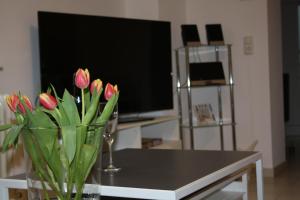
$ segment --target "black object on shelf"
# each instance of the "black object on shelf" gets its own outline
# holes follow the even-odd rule
[[[200,63],[190,63],[190,77],[192,85],[217,85],[226,84],[223,68],[222,62],[204,62]]]
[[[197,45],[201,44],[200,43],[200,39],[198,31],[197,26],[196,24],[185,24],[181,25],[181,30],[182,38],[184,46]]]
[[[224,45],[224,39],[221,24],[208,24],[206,25],[206,29],[207,39],[208,45]]]

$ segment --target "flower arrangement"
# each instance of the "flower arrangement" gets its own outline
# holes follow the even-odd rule
[[[104,97],[108,101],[102,113],[98,113],[98,108],[101,94],[103,90],[102,80],[96,79],[90,85],[90,75],[88,70],[78,69],[75,76],[75,85],[81,89],[81,113],[79,113],[73,96],[65,89],[62,99],[58,97],[53,86],[45,93],[41,93],[39,96],[40,105],[34,109],[28,97],[20,94],[15,94],[11,95],[6,98],[7,104],[10,109],[15,115],[15,123],[0,126],[0,131],[7,131],[3,144],[3,151],[6,151],[9,147],[17,145],[19,136],[22,136],[25,149],[32,161],[35,171],[35,175],[40,178],[43,191],[45,192],[44,198],[49,200],[51,198],[46,194],[47,186],[55,193],[57,199],[62,200],[68,200],[72,198],[72,193],[76,188],[75,200],[81,200],[84,184],[97,158],[99,152],[102,146],[102,136],[105,124],[109,118],[118,100],[119,94],[118,88],[108,83],[105,88]]]

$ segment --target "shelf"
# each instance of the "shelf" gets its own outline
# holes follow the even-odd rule
[[[244,193],[240,192],[233,192],[223,191],[219,191],[215,193],[214,193],[211,195],[203,199],[206,200],[242,200]]]
[[[204,47],[202,48],[213,47],[228,47],[230,46],[231,48],[232,44],[228,44],[216,45],[200,44],[200,45],[185,46],[179,47],[178,50],[179,50],[187,48],[199,48]]]
[[[222,84],[208,85],[191,85],[189,88],[186,84],[180,87],[176,87],[179,89],[185,89],[194,88],[198,88],[213,87],[227,87],[235,85],[233,84]]]
[[[232,126],[237,124],[230,122],[222,122],[222,123],[218,121],[215,122],[200,123],[194,124],[193,124],[192,128],[197,128],[212,127],[227,126]],[[187,124],[183,124],[182,127],[183,128],[189,128],[191,127]]]
[[[157,124],[170,121],[175,120],[179,118],[178,116],[159,116],[161,117],[157,117],[151,120],[140,121],[136,122],[124,123],[118,125],[118,129],[119,131],[122,130],[132,128],[139,126],[146,126],[150,125]]]
[[[176,81],[177,85],[177,93],[179,113],[180,116],[181,132],[186,132],[190,134],[189,143],[192,149],[195,149],[194,134],[194,129],[208,127],[219,127],[220,137],[220,146],[223,151],[224,149],[224,126],[231,126],[232,140],[233,149],[236,150],[235,110],[234,109],[234,83],[232,65],[231,44],[224,44],[222,45],[196,45],[178,48],[176,51],[176,61],[177,77]],[[218,112],[216,116],[217,119],[224,119],[224,116],[231,116],[229,122],[219,121],[207,123],[194,123],[193,105],[194,105],[201,101],[202,94],[203,94],[203,98],[209,104],[212,102],[216,102]],[[222,62],[224,77],[222,76],[209,80],[201,80],[201,78],[191,77],[192,73],[191,68],[193,63],[205,63],[208,62]],[[215,94],[213,98],[205,97],[205,92],[201,94],[197,89],[201,89],[202,88],[217,89],[217,97]],[[187,122],[183,121],[183,117],[188,118]],[[227,99],[223,104],[223,98]],[[215,72],[216,76],[218,73],[216,70]],[[224,110],[223,106],[227,106]],[[229,115],[225,112],[230,112]],[[226,95],[222,94],[226,92]]]

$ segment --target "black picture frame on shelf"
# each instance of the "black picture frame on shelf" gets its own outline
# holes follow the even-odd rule
[[[185,46],[199,46],[201,44],[200,37],[198,31],[197,25],[195,24],[182,24],[181,27],[181,32],[183,44]]]
[[[200,63],[190,63],[190,74],[191,84],[194,86],[213,85],[222,85],[226,84],[225,76],[223,68],[222,62],[202,62]]]
[[[207,39],[208,45],[223,45],[225,44],[223,34],[222,28],[221,24],[206,24],[205,28],[206,28]]]

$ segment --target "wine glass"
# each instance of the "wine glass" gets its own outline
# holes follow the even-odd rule
[[[112,146],[114,142],[115,138],[115,135],[117,131],[118,119],[118,105],[116,104],[112,113],[106,125],[103,136],[108,145],[109,155],[109,163],[107,167],[103,169],[105,173],[106,172],[117,172],[122,168],[115,167],[113,163],[112,152]],[[106,103],[100,103],[100,111],[101,113],[103,109],[104,110]]]

